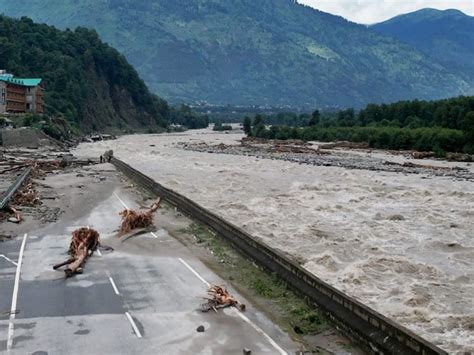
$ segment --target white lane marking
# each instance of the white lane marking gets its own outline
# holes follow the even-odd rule
[[[113,192],[115,193],[113,193],[115,196],[126,209],[129,209],[127,205],[125,203],[117,194],[118,193]]]
[[[129,312],[125,312],[125,314],[127,317],[135,333],[138,338],[142,338],[142,336],[139,330],[134,321]]]
[[[200,280],[209,287],[210,285],[210,283],[209,283],[194,270],[188,263],[181,258],[177,259],[186,267]]]
[[[150,232],[150,233],[154,238],[158,239],[158,237],[154,232]]]
[[[13,345],[14,323],[15,316],[17,311],[17,299],[18,295],[19,283],[21,268],[23,257],[27,236],[26,232],[23,237],[18,260],[15,278],[12,300],[10,315],[9,322],[7,344],[7,351],[11,350]]]
[[[236,309],[232,308],[235,313],[243,320],[250,325],[253,329],[264,337],[281,355],[288,355],[288,353],[283,349],[266,333],[257,325],[254,323],[248,318],[243,314]]]
[[[112,277],[108,276],[110,277],[108,277],[111,284],[113,288],[115,293],[117,294],[115,295],[120,295],[120,294]]]
[[[233,307],[233,310],[238,316],[252,327],[256,331],[264,337],[281,355],[288,355],[288,353],[283,349],[262,329],[248,318],[240,312]],[[204,278],[185,261],[181,258],[178,260],[184,265],[200,280],[209,287],[210,285]]]
[[[18,266],[17,262],[16,262],[12,260],[6,256],[2,254],[0,254],[0,257],[4,258],[6,260],[16,266]]]

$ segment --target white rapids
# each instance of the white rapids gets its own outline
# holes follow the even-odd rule
[[[74,151],[77,156],[98,156],[106,150],[113,149],[115,155],[164,185],[190,198],[243,228],[269,245],[291,256],[315,275],[450,352],[474,352],[474,183],[449,177],[442,177],[305,165],[290,162],[235,155],[202,153],[184,150],[175,145],[180,142],[205,142],[209,144],[236,144],[242,135],[213,133],[207,129],[177,134],[123,136],[117,140],[82,144]],[[376,154],[385,159],[395,161],[406,159],[381,152]],[[455,163],[460,166],[473,170],[469,164]],[[349,152],[363,156],[368,153]]]

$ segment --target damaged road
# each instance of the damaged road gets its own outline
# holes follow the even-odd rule
[[[48,194],[55,198],[43,200],[44,208],[59,208],[62,212],[57,222],[43,223],[35,214],[27,215],[24,222],[18,225],[1,223],[2,232],[17,237],[0,243],[0,352],[8,350],[13,354],[36,353],[80,354],[91,353],[116,354],[134,353],[149,354],[161,353],[166,354],[241,354],[245,348],[253,354],[277,354],[294,353],[300,346],[235,290],[229,288],[229,292],[247,307],[245,314],[233,307],[206,313],[201,312],[200,305],[210,283],[221,285],[227,284],[200,261],[173,236],[189,226],[192,222],[168,206],[162,206],[154,216],[154,224],[158,229],[123,242],[116,236],[121,222],[119,212],[124,209],[139,209],[136,192],[127,180],[123,179],[110,164],[100,164],[47,176],[38,188],[39,196]],[[111,247],[108,251],[100,248],[88,259],[84,272],[66,280],[64,272],[51,268],[59,260],[68,258],[67,252],[73,231],[87,225],[99,232],[101,242]],[[150,205],[154,200],[149,199],[139,204]]]

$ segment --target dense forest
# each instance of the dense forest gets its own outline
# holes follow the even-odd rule
[[[188,129],[199,129],[208,127],[209,123],[209,118],[206,114],[198,113],[188,106],[183,104],[178,108],[172,107],[170,110],[169,119],[171,123],[182,126]]]
[[[63,117],[74,126],[85,131],[123,129],[146,127],[166,127],[170,114],[170,110],[166,101],[150,93],[147,87],[127,60],[113,48],[101,41],[95,31],[83,28],[72,30],[60,31],[51,26],[36,24],[28,18],[16,20],[0,15],[0,67],[19,77],[41,77],[45,84],[45,106],[47,115],[53,117]]]
[[[433,101],[401,101],[396,103],[379,105],[371,104],[357,113],[354,109],[348,109],[333,113],[323,115],[317,110],[310,115],[294,115],[295,119],[294,124],[276,125],[267,128],[265,117],[257,115],[252,122],[248,116],[244,121],[244,129],[248,135],[271,139],[295,139],[325,141],[346,140],[356,142],[368,142],[373,148],[396,149],[413,149],[423,151],[435,151],[438,155],[442,155],[446,152],[459,152],[474,153],[474,97],[462,97]],[[275,121],[279,116],[272,116],[269,121]],[[284,115],[281,119],[285,120],[290,115]]]

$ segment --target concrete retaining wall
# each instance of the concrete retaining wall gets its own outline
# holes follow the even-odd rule
[[[0,130],[0,144],[4,146],[22,146],[24,147],[29,146],[33,146],[37,147],[40,143],[40,136],[37,130],[32,128],[26,128],[22,129],[8,129]]]

